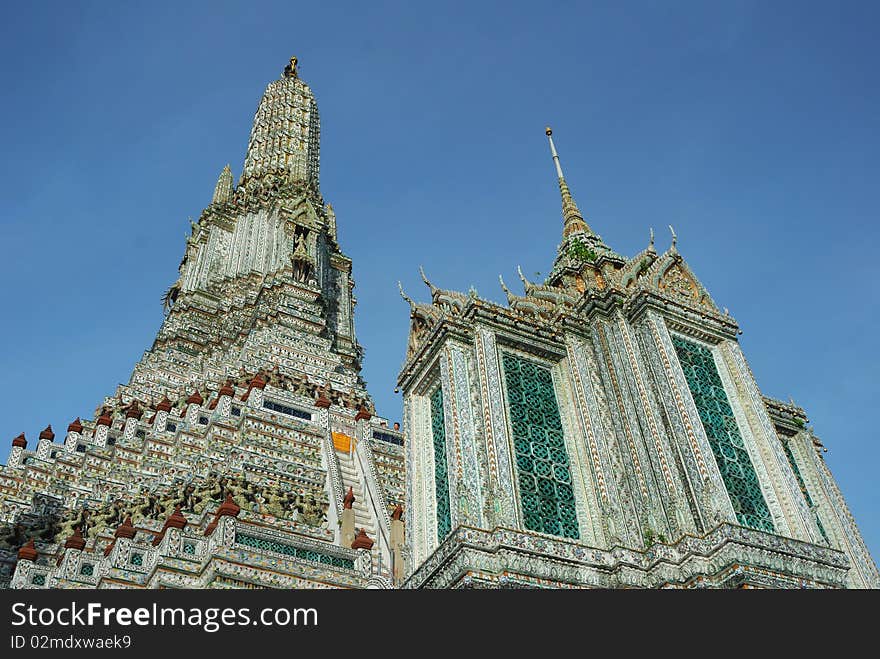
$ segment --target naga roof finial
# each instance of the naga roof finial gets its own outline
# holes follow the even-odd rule
[[[676,247],[677,241],[677,236],[672,225],[668,225],[672,235],[672,248]]]
[[[432,294],[438,290],[428,279],[425,274],[423,267],[420,264],[419,271],[423,281],[429,288]]]
[[[533,286],[533,285],[525,276],[522,271],[521,267],[518,264],[517,271],[525,289],[527,295],[529,291]]]
[[[403,299],[409,303],[411,307],[415,307],[415,302],[405,293],[401,283],[402,282],[398,281],[398,285],[400,294]]]
[[[649,251],[654,251],[654,231],[652,226],[650,229],[650,232]]]

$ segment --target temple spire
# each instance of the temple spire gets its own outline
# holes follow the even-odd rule
[[[551,152],[557,173],[562,201],[562,207],[564,223],[563,232],[563,239],[567,238],[577,232],[593,233],[585,221],[577,205],[572,196],[569,188],[565,180],[561,166],[559,157],[552,138],[552,130],[549,126],[545,128],[545,132],[548,138]]]
[[[252,181],[264,183],[270,187],[282,182],[304,186],[319,198],[319,172],[320,124],[315,97],[308,85],[299,77],[297,57],[291,57],[280,78],[268,84],[255,114],[240,184]]]
[[[223,203],[231,200],[233,192],[233,179],[231,170],[228,163],[222,171],[218,179],[212,199],[212,203]]]

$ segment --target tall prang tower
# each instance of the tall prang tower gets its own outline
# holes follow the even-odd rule
[[[655,250],[653,230],[647,247],[631,259],[618,254],[595,233],[573,199],[548,127],[547,132],[562,200],[562,239],[546,282],[532,283],[520,272],[524,294],[514,293],[500,280],[508,305],[437,287],[421,272],[430,293],[430,303],[419,303],[400,291],[411,307],[409,345],[398,383],[403,393],[406,440],[406,542],[414,568],[404,588],[590,587],[685,588],[723,587],[878,588],[880,576],[801,408],[762,395],[738,342],[738,323],[718,307],[678,251],[676,235],[663,253]]]
[[[209,205],[191,228],[177,278],[164,295],[166,315],[153,344],[136,366],[128,384],[120,386],[88,417],[74,419],[60,445],[48,426],[30,451],[24,434],[15,439],[7,466],[0,467],[0,559],[5,570],[0,579],[16,587],[389,587],[402,576],[403,435],[377,415],[360,373],[363,351],[355,336],[352,263],[338,245],[334,211],[322,199],[319,184],[320,125],[315,95],[298,74],[296,58],[292,58],[279,79],[268,85],[256,112],[241,176],[236,185],[228,165],[222,170]]]

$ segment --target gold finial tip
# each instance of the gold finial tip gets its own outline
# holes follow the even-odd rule
[[[552,135],[552,131],[551,127],[547,126],[546,128],[545,126],[545,133],[547,136],[551,136]]]

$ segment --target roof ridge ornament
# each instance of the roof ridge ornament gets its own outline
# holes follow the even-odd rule
[[[520,265],[517,265],[517,271],[520,278],[523,284],[526,295],[528,295],[530,289],[534,288],[534,284],[527,279],[524,274],[522,270]]]
[[[440,290],[430,282],[427,277],[422,266],[420,264],[419,270],[421,277],[423,281],[429,288],[431,292],[432,296],[433,296],[435,292]]]
[[[402,284],[398,279],[398,286],[400,294],[403,299],[410,304],[411,307],[415,307],[416,303],[406,294],[402,286]]]

